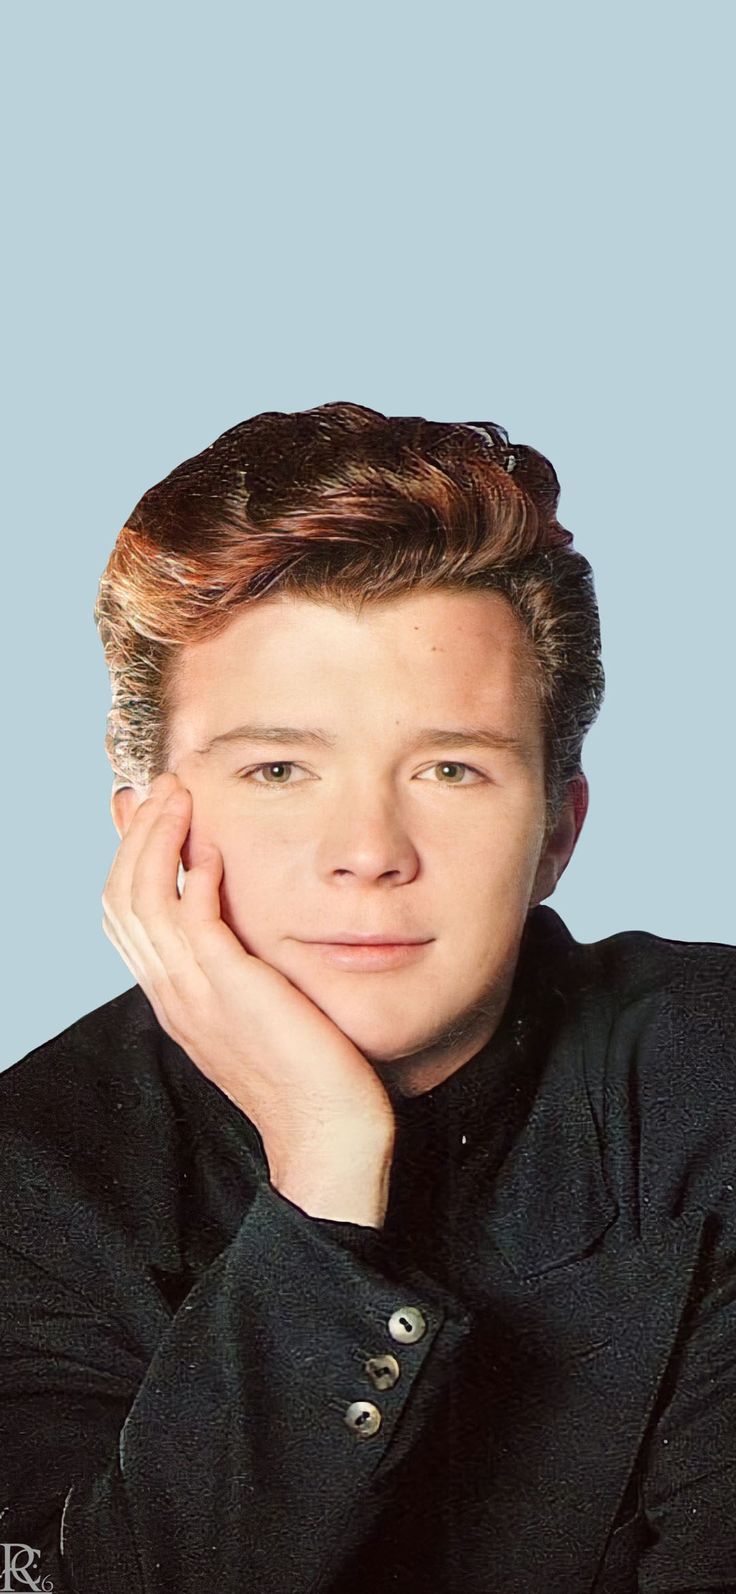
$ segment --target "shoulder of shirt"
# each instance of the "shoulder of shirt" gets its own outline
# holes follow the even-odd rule
[[[0,1113],[6,1123],[32,1110],[36,1115],[56,1117],[70,1103],[78,1126],[86,1109],[99,1109],[114,1114],[145,1105],[182,1119],[191,1113],[236,1125],[247,1120],[218,1087],[204,1075],[162,1028],[143,989],[137,984],[79,1018],[0,1072]]]
[[[53,1167],[61,1181],[74,1178],[109,1185],[112,1200],[119,1184],[120,1200],[135,1199],[137,1186],[176,1181],[181,1158],[187,1160],[199,1144],[211,1140],[212,1148],[252,1167],[262,1159],[257,1131],[220,1089],[206,1077],[162,1029],[142,988],[137,984],[77,1020],[0,1073],[0,1118],[3,1128],[5,1174],[0,1166],[0,1183],[18,1173],[18,1165]]]
[[[546,909],[544,930],[559,950],[555,979],[562,998],[558,1043],[580,1059],[589,1098],[604,1141],[620,1144],[633,1138],[639,1147],[641,1181],[664,1187],[669,1177],[694,1198],[709,1198],[736,1173],[736,947],[723,943],[673,940],[644,931],[624,931],[592,943],[575,942],[557,915]]]
[[[546,947],[564,1011],[589,1034],[601,1036],[625,1029],[632,1041],[653,1029],[689,1038],[693,1042],[710,1042],[711,1050],[723,1050],[733,1064],[736,1039],[736,947],[723,943],[674,940],[641,930],[620,932],[590,943],[575,940],[553,909],[535,909],[538,955],[544,960]]]
[[[68,1102],[72,1104],[78,1125],[86,1108],[96,1105],[111,1110],[116,1102],[121,1110],[140,1099],[140,1090],[164,1092],[164,1082],[160,1067],[163,1032],[141,987],[136,985],[82,1016],[0,1072],[0,1110],[6,1125],[22,1113],[25,1124],[29,1113],[55,1118]]]
[[[46,1082],[68,1082],[72,1069],[75,1086],[85,1076],[90,1085],[108,1083],[117,1062],[121,1062],[126,1075],[155,1050],[160,1029],[152,1009],[141,987],[136,984],[74,1021],[54,1036],[50,1037],[0,1072],[0,1090],[4,1104],[10,1109],[15,1098],[40,1091]]]

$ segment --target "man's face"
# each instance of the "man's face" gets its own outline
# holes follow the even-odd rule
[[[545,799],[542,726],[530,644],[509,603],[499,594],[437,591],[365,607],[361,618],[328,605],[294,598],[266,598],[244,609],[218,637],[184,648],[177,667],[170,766],[193,795],[191,838],[214,841],[224,858],[221,913],[244,947],[282,972],[334,1021],[388,1080],[398,1077],[405,1058],[405,1077],[441,1078],[473,1054],[495,1029],[510,988],[528,908],[551,892],[576,842],[575,827],[569,816],[544,848]],[[341,967],[317,943],[344,935],[377,935],[426,941],[399,966],[371,970]],[[271,738],[262,733],[211,742],[245,723],[299,730]],[[510,745],[484,746],[472,731],[499,733]],[[316,729],[332,740],[329,746],[305,738]],[[181,857],[189,863],[189,837]]]

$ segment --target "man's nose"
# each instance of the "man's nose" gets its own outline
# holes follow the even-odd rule
[[[388,873],[410,878],[416,870],[418,857],[416,845],[395,795],[387,790],[359,789],[355,785],[342,793],[327,818],[320,848],[322,867],[330,873],[349,873],[365,878],[376,878]]]

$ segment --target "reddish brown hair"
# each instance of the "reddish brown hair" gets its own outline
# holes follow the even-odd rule
[[[548,821],[554,820],[569,780],[579,772],[583,739],[600,708],[604,689],[598,613],[590,567],[556,517],[560,488],[552,463],[530,446],[511,444],[503,427],[491,422],[439,423],[416,417],[390,417],[355,403],[329,403],[298,413],[265,412],[236,425],[145,493],[120,531],[99,585],[94,611],[113,690],[104,747],[118,779],[144,788],[168,766],[168,715],[177,654],[182,645],[222,631],[242,604],[280,592],[354,608],[419,589],[490,590],[505,594],[526,628],[534,649],[545,731]]]

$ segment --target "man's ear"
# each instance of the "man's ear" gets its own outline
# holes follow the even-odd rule
[[[113,823],[121,839],[125,834],[137,809],[148,794],[129,784],[125,785],[114,781],[110,802],[110,810]]]
[[[552,894],[573,853],[588,810],[589,790],[587,779],[582,772],[568,782],[566,795],[556,821],[544,844],[537,870],[529,908],[537,905]]]

